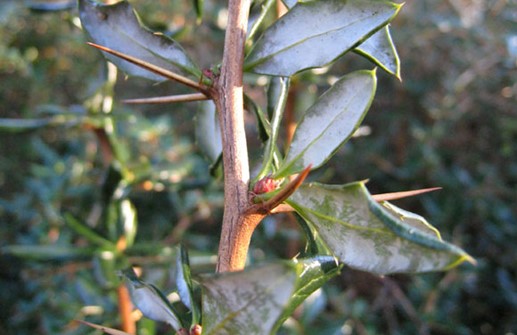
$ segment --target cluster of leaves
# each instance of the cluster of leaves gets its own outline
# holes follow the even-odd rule
[[[317,206],[313,204],[309,204],[299,203],[299,212],[303,214],[304,213],[305,213],[305,218],[310,221],[313,214],[310,210],[305,209],[305,212],[303,208],[312,208],[308,206]],[[364,192],[357,191],[365,186],[358,184],[350,184],[345,187],[341,187],[339,188],[347,189],[352,194],[363,194],[364,196]],[[282,168],[287,169],[287,167],[280,164],[276,165],[272,165],[275,170],[272,170],[270,167],[270,170],[265,170],[265,175],[267,175],[274,172],[278,175],[274,175],[275,177],[279,176],[277,171],[280,171],[279,167],[284,167]],[[364,208],[366,208],[367,213],[373,205],[374,208],[376,204],[377,203],[373,202],[364,200],[363,204]],[[337,191],[324,185],[322,187],[316,184],[314,187],[324,189],[321,191],[326,193],[335,192]],[[356,161],[358,162],[351,162],[350,165],[352,166],[361,162],[364,166],[368,165],[368,162],[364,162],[360,160]],[[440,183],[441,185],[441,180],[443,180],[439,177],[437,177],[430,180],[434,183]],[[267,125],[263,128],[268,129],[275,129],[275,127],[273,126],[268,127],[268,122],[263,122],[264,125]],[[212,151],[215,153],[212,157],[216,160],[219,154],[218,153],[217,149],[216,149]],[[324,241],[327,246],[326,246],[328,249],[328,244],[332,243],[332,241],[329,237],[328,241],[326,238]],[[296,160],[289,161],[287,160],[284,160],[279,163],[285,164],[286,161],[289,163],[293,163]],[[374,171],[372,171],[374,172],[370,175],[377,177],[378,179],[379,173]],[[431,229],[430,229],[426,231],[436,236],[436,233]],[[393,181],[387,180],[387,181],[386,185],[392,185],[393,185]],[[272,149],[270,148],[274,146],[269,145],[269,150],[273,150],[273,152],[276,156],[275,148]],[[407,172],[408,173],[409,173],[414,170],[410,170],[412,169],[412,165],[406,168],[406,169],[411,171]],[[274,158],[270,160],[274,162],[275,162],[274,154],[273,156],[270,156],[264,155],[268,157],[272,157]],[[270,124],[273,125],[275,121],[274,122],[274,118],[271,118],[271,120]],[[304,165],[305,164],[301,164],[300,163],[299,168],[303,169]],[[293,207],[296,207],[297,202],[292,202]],[[327,217],[329,213],[322,212],[322,214],[326,214],[323,216]],[[324,231],[320,228],[319,232],[323,235]],[[135,122],[134,124],[137,124],[143,121],[139,118],[139,122]],[[441,215],[443,216],[438,215],[440,213],[434,212],[439,216],[437,217],[442,217],[446,214]],[[395,209],[396,213],[400,214],[400,210]],[[504,279],[508,276],[501,275],[500,277]],[[300,147],[300,151],[302,151],[306,148],[302,147]],[[399,172],[403,172],[405,171],[402,167]],[[212,121],[214,119],[213,112],[211,116]],[[291,200],[296,199],[296,193]],[[504,215],[505,211],[503,210],[500,215]],[[321,204],[322,203],[318,204],[319,208],[322,208]],[[417,219],[416,222],[423,222],[419,219]],[[441,219],[439,220],[445,222],[445,219]],[[269,116],[266,116],[266,120],[269,119]],[[287,172],[286,175],[288,175],[292,172]],[[354,170],[351,170],[350,174],[352,174]],[[340,220],[338,221],[344,221],[341,219],[337,218],[335,218]],[[213,127],[213,129],[217,129],[217,127]],[[326,158],[330,155],[326,154]],[[390,189],[388,188],[390,187],[386,186],[386,189]],[[291,268],[291,264],[287,267]],[[210,125],[213,125],[213,122],[211,122]],[[303,191],[304,186],[300,191]],[[273,116],[273,113],[269,114]],[[303,157],[303,155],[301,156],[297,156],[299,157]],[[358,169],[356,170],[360,171],[362,170]],[[460,194],[456,194],[457,197]],[[325,204],[326,207],[329,204]],[[196,79],[195,75],[193,77]],[[322,219],[316,218],[317,219],[321,220]],[[501,283],[505,282],[503,280]],[[212,148],[208,148],[209,150]],[[291,171],[295,171],[294,169]],[[400,186],[397,187],[400,188]],[[346,253],[343,254],[346,255]],[[334,151],[333,149],[332,152]],[[265,163],[264,166],[266,165]],[[454,203],[456,202],[455,200]],[[382,215],[381,218],[383,217]],[[454,221],[456,220],[451,220]]]

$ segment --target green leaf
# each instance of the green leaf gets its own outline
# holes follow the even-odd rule
[[[302,3],[298,3],[293,7],[273,25],[266,30],[256,43],[245,61],[245,70],[257,73],[281,76],[289,76],[306,69],[325,66],[366,39],[375,32],[390,22],[400,9],[401,5],[385,1],[350,0],[321,0]]]
[[[215,104],[211,101],[200,101],[200,107],[196,115],[195,121],[196,139],[197,144],[201,150],[212,163],[216,162],[219,158],[222,152],[222,139],[218,116],[216,110]]]
[[[66,213],[64,217],[66,224],[71,228],[78,234],[89,241],[99,246],[101,246],[110,250],[116,250],[115,244],[110,241],[97,233],[89,227],[78,220],[70,214]]]
[[[75,8],[76,4],[76,0],[29,0],[24,2],[25,6],[26,6],[32,10],[39,12],[55,11],[68,10]]]
[[[200,309],[197,302],[194,297],[194,292],[189,259],[187,251],[183,246],[180,246],[177,254],[176,265],[177,270],[176,275],[176,284],[178,289],[178,293],[181,298],[182,302],[189,308],[192,314],[192,319],[191,326],[199,324],[201,318]]]
[[[393,75],[400,80],[400,61],[394,44],[391,37],[388,25],[374,34],[353,51],[369,59],[388,73]]]
[[[267,0],[264,2],[254,3],[252,7],[249,19],[249,26],[247,36],[247,41],[251,40],[254,36],[258,29],[262,24],[268,13],[273,6],[277,0]],[[258,14],[255,14],[254,7],[260,7]]]
[[[201,72],[178,43],[162,34],[152,32],[144,27],[128,2],[124,1],[111,5],[103,5],[87,0],[79,0],[80,17],[83,26],[95,43],[142,60],[175,73],[194,75],[197,79],[201,76]],[[146,78],[155,81],[164,81],[162,77],[112,55],[104,53],[107,59],[111,61],[127,74]]]
[[[199,24],[202,22],[204,7],[204,0],[193,0],[193,3],[196,14],[197,24]]]
[[[297,264],[299,274],[295,290],[288,305],[284,310],[274,329],[277,330],[302,302],[306,300],[308,296],[321,287],[330,279],[338,274],[341,267],[340,267],[336,258],[329,256],[320,256],[311,258],[295,260]]]
[[[379,274],[406,272],[421,272],[443,270],[453,267],[465,261],[474,262],[471,256],[461,249],[442,240],[436,230],[420,217],[398,209],[391,205],[383,205],[376,202],[368,192],[362,181],[345,185],[327,185],[314,183],[301,186],[291,197],[288,202],[311,226],[319,236],[342,262],[354,268]]]
[[[153,285],[144,282],[138,279],[132,268],[131,268],[123,272],[123,277],[130,294],[132,302],[142,313],[146,317],[155,321],[165,322],[167,323],[176,330],[178,330],[183,327],[177,313],[167,299],[164,294]]]
[[[47,245],[9,245],[0,248],[1,253],[8,254],[28,260],[45,261],[66,261],[86,259],[91,259],[97,250],[93,248],[80,248],[73,246]]]
[[[17,132],[30,130],[37,129],[44,127],[52,123],[52,119],[20,119],[0,118],[0,130],[4,131],[8,131]]]
[[[271,131],[265,145],[263,163],[260,171],[254,179],[253,184],[273,171],[273,164],[278,153],[277,145],[276,144],[280,130],[281,122],[283,118],[284,110],[288,95],[290,82],[289,78],[283,77],[273,77],[271,80],[267,95],[268,101],[268,114],[271,118]]]
[[[277,263],[254,267],[245,271],[203,276],[200,280],[203,292],[202,306],[203,310],[203,335],[239,334],[258,335],[271,334],[276,322],[282,315],[295,289],[298,275],[295,264],[289,263]]]
[[[371,71],[362,70],[354,72],[343,77],[319,98],[317,102],[306,111],[296,130],[285,160],[276,172],[274,177],[284,177],[301,171],[312,163],[312,168],[317,168],[329,159],[341,144],[350,138],[361,122],[369,108],[374,96],[376,88],[376,77],[375,70]]]

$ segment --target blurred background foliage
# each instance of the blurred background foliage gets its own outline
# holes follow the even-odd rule
[[[211,270],[217,248],[222,199],[221,181],[209,177],[209,165],[195,146],[194,119],[198,104],[130,106],[118,102],[124,98],[179,94],[183,89],[171,83],[154,84],[118,74],[114,105],[107,118],[116,125],[117,161],[109,167],[101,152],[97,130],[106,126],[105,119],[91,111],[92,102],[102,86],[108,70],[99,53],[85,45],[86,38],[78,27],[76,7],[54,12],[40,11],[42,1],[0,1],[0,117],[13,121],[0,123],[0,291],[0,334],[88,334],[94,332],[74,324],[72,319],[85,319],[114,327],[118,325],[116,281],[109,278],[121,264],[134,263],[147,269],[148,280],[165,289],[172,289],[173,246],[182,240],[191,251],[194,271]],[[442,191],[396,203],[403,208],[422,214],[440,230],[445,239],[461,246],[479,261],[476,267],[465,265],[445,273],[379,277],[347,268],[303,305],[286,324],[282,333],[291,334],[517,334],[517,198],[517,0],[424,0],[408,2],[391,27],[402,63],[402,83],[380,72],[379,87],[376,99],[356,138],[343,147],[325,168],[312,173],[320,181],[341,183],[368,178],[372,194],[442,185]],[[199,27],[189,0],[142,1],[131,1],[149,27],[177,38],[201,66],[207,67],[219,61],[224,33],[225,1],[206,0],[204,21]],[[116,257],[119,263],[110,263],[107,251],[73,229],[73,219],[83,222],[97,234],[117,243],[120,239],[109,224],[100,225],[101,210],[129,199],[137,214],[138,228],[135,243]],[[255,234],[250,252],[251,261],[291,257],[303,249],[303,238],[291,216],[268,217]],[[295,77],[291,95],[294,116],[301,114],[329,84],[308,72]],[[372,67],[358,56],[351,53],[326,70],[329,81],[356,68]],[[103,203],[112,178],[120,189],[120,179],[128,181],[120,202]],[[251,152],[260,152],[253,114],[248,115]],[[141,334],[162,333],[149,322],[141,322]],[[264,86],[252,85],[249,94],[261,102]],[[265,82],[261,77],[247,76],[248,82]]]

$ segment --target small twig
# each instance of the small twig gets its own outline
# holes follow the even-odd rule
[[[187,86],[195,89],[205,94],[205,95],[209,95],[209,91],[204,87],[197,82],[192,80],[188,78],[155,65],[137,58],[114,50],[107,47],[96,44],[91,42],[87,42],[87,44],[96,48],[100,50],[108,53],[132,63],[149,71],[155,73],[168,79],[176,81]]]
[[[177,95],[158,97],[146,98],[128,99],[122,100],[123,103],[130,104],[161,104],[183,102],[209,100],[210,98],[203,93],[194,93],[192,94]]]

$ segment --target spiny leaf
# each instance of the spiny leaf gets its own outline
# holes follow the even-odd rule
[[[391,37],[390,31],[388,25],[374,34],[356,48],[353,51],[369,59],[388,73],[393,75],[400,80],[400,60],[394,44]]]
[[[79,0],[80,17],[82,24],[95,43],[145,61],[172,72],[183,74],[190,74],[199,79],[201,72],[178,43],[162,34],[154,33],[144,27],[128,2],[122,1],[112,5],[103,5],[87,0]],[[127,62],[111,55],[105,56],[126,73],[156,81],[163,81],[162,77]]]
[[[307,2],[298,3],[263,33],[245,60],[245,70],[257,73],[281,76],[290,76],[305,69],[325,66],[366,39],[389,22],[397,13],[401,5],[384,1],[351,0],[347,1],[337,0],[319,0]]]
[[[204,276],[200,279],[203,291],[203,335],[239,334],[260,335],[270,334],[277,320],[281,316],[284,309],[287,305],[295,288],[297,277],[297,273],[295,265],[288,263],[276,263],[263,266],[258,266],[242,272],[235,272],[216,275]]]
[[[437,230],[421,217],[401,210],[392,205],[377,203],[370,195],[362,181],[345,185],[327,185],[314,183],[301,186],[291,197],[288,202],[310,225],[314,231],[342,262],[354,268],[379,274],[403,272],[422,272],[448,269],[465,261],[474,263],[474,259],[461,249],[442,240]]]
[[[376,72],[363,70],[354,72],[342,78],[320,97],[317,102],[306,111],[296,130],[286,158],[274,175],[276,177],[283,177],[300,171],[305,167],[312,164],[313,168],[317,168],[329,159],[341,144],[350,138],[365,116],[373,99],[376,88]]]

